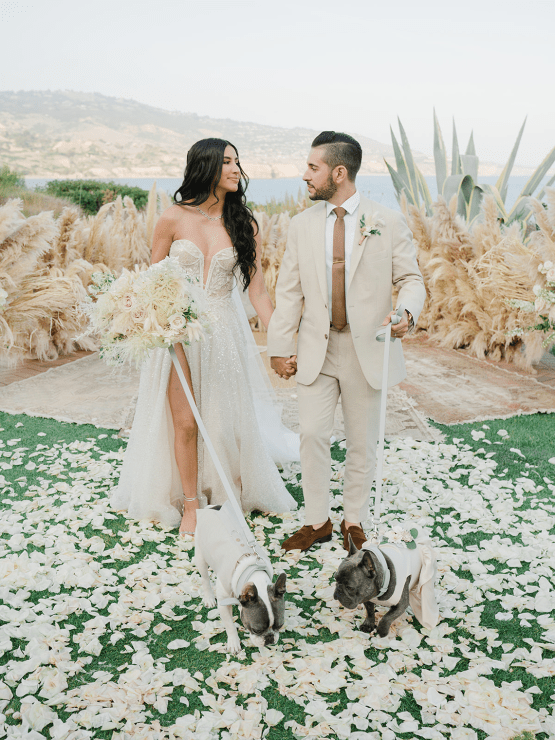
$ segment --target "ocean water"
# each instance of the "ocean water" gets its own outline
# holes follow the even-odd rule
[[[247,199],[256,204],[265,204],[274,199],[278,201],[287,196],[297,197],[299,193],[304,194],[305,190],[304,182],[300,178],[260,179],[251,179],[247,191]],[[387,175],[378,175],[374,176],[358,176],[356,185],[362,194],[390,208],[399,209],[391,178]],[[165,191],[171,195],[177,190],[181,183],[181,178],[115,178],[113,182],[150,190],[152,184],[156,181],[158,189]],[[517,176],[510,178],[507,199],[507,206],[511,207],[528,180],[528,176]],[[437,197],[436,181],[434,175],[425,178],[433,200]],[[42,186],[51,179],[25,178],[28,187]],[[485,184],[496,184],[498,177],[481,177],[479,182]],[[545,176],[544,182],[548,181],[549,177]]]

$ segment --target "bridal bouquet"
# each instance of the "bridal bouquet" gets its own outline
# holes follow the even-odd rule
[[[518,308],[524,312],[534,313],[539,320],[535,325],[508,331],[509,336],[518,336],[533,331],[542,331],[547,334],[542,346],[547,347],[555,342],[555,266],[550,260],[538,265],[538,272],[544,277],[533,287],[533,292],[536,297],[534,301],[508,300],[507,303],[514,308]]]
[[[175,258],[169,257],[143,271],[136,268],[134,272],[124,269],[119,278],[111,273],[94,273],[89,291],[90,296],[81,307],[89,319],[91,332],[100,336],[101,342],[100,355],[109,365],[120,365],[128,361],[139,365],[153,348],[167,348],[178,342],[188,343],[202,339],[209,326],[202,287],[185,273]]]

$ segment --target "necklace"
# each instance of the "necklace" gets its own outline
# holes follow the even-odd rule
[[[196,209],[205,217],[209,220],[214,221],[222,220],[223,214],[219,216],[215,217],[210,216],[206,213],[198,206],[196,206]]]

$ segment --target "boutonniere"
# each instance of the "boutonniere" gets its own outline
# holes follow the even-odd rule
[[[359,246],[363,241],[367,237],[374,235],[381,235],[380,227],[381,228],[385,227],[385,223],[381,219],[371,216],[368,225],[366,222],[366,217],[364,213],[360,220],[360,237]]]
[[[370,540],[376,541],[378,545],[385,544],[393,544],[411,549],[416,549],[417,545],[416,541],[419,534],[418,529],[414,528],[406,529],[401,525],[396,524],[384,530],[379,531],[370,537]]]

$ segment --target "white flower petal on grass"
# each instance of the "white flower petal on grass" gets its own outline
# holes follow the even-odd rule
[[[208,621],[199,615],[200,580],[191,561],[192,550],[158,525],[122,520],[115,540],[111,525],[114,516],[106,496],[116,481],[123,453],[101,453],[92,439],[40,449],[41,482],[22,489],[21,499],[7,499],[0,566],[2,589],[0,651],[11,651],[3,679],[16,684],[39,682],[38,696],[72,713],[67,723],[56,721],[50,732],[52,740],[65,740],[69,731],[78,740],[105,729],[143,738],[160,730],[156,720],[144,713],[154,707],[164,712],[176,686],[187,695],[201,693],[206,708],[200,719],[191,714],[173,724],[176,739],[190,732],[203,739],[215,731],[260,737],[274,710],[259,694],[278,685],[285,697],[300,704],[312,727],[286,722],[300,736],[357,738],[368,733],[395,738],[402,728],[416,736],[476,739],[476,728],[500,740],[526,730],[537,732],[547,727],[519,681],[498,685],[482,674],[514,665],[536,679],[554,676],[550,646],[555,643],[555,620],[546,608],[551,597],[551,568],[554,546],[555,511],[532,472],[510,481],[497,470],[494,458],[465,444],[420,443],[411,439],[389,442],[384,467],[384,523],[409,518],[433,531],[438,557],[437,595],[443,620],[434,630],[423,630],[409,613],[395,621],[387,638],[370,638],[358,630],[363,610],[346,611],[333,602],[333,575],[344,555],[339,542],[301,556],[281,552],[280,541],[297,528],[303,512],[251,519],[256,536],[267,542],[278,567],[288,573],[288,588],[299,601],[287,600],[285,633],[277,646],[230,657],[221,641],[209,642],[224,629],[217,615]],[[193,642],[217,661],[213,676],[181,669],[165,670],[166,657],[155,661],[148,648],[159,640],[160,618],[173,629],[181,619],[199,635]],[[487,602],[499,600],[502,613],[543,627],[541,641],[507,641],[503,620],[496,620],[497,628],[483,626],[482,609]],[[104,635],[129,660],[115,667],[79,651]],[[339,526],[344,463],[333,463],[338,495],[333,497],[332,520]],[[424,728],[407,712],[399,711],[399,701],[411,694],[420,707]],[[24,447],[14,454],[14,478],[29,459]],[[307,643],[302,634],[317,638],[322,628],[332,633],[332,640]],[[9,685],[0,683],[0,712],[11,696]],[[96,537],[109,543],[99,558],[90,546]],[[331,699],[339,691],[349,701],[341,712]],[[59,692],[55,671],[75,689]],[[181,657],[194,666],[196,651],[192,644]],[[503,653],[497,661],[486,652],[501,645]],[[468,545],[467,535],[484,534],[477,544]],[[468,669],[453,673],[461,659],[468,661]],[[246,702],[244,707],[235,703],[235,691]],[[470,643],[455,627],[462,624]],[[520,542],[506,535],[518,530]],[[145,544],[154,543],[155,551],[145,552]],[[115,554],[123,554],[126,562],[115,562]],[[13,649],[13,638],[20,639],[21,648]],[[27,550],[28,541],[41,551]],[[35,594],[42,608],[35,611]],[[420,676],[412,671],[420,663]]]
[[[415,650],[419,646],[422,640],[422,635],[412,628],[408,628],[403,631],[401,635],[402,640],[410,649]]]
[[[171,627],[163,623],[160,623],[153,628],[153,632],[157,635],[159,635],[166,631],[171,631]]]
[[[272,727],[275,726],[281,722],[284,716],[283,713],[275,709],[268,709],[265,714],[264,717],[266,724]]]
[[[451,730],[450,735],[451,740],[478,740],[478,736],[476,732],[470,728],[462,727],[457,727]]]
[[[46,706],[41,703],[31,696],[28,696],[21,699],[21,717],[24,723],[33,730],[40,732],[47,726],[53,723],[57,718],[56,713]]]
[[[188,641],[180,639],[176,639],[171,642],[167,645],[167,649],[172,650],[176,650],[185,648],[189,647],[191,643]]]

